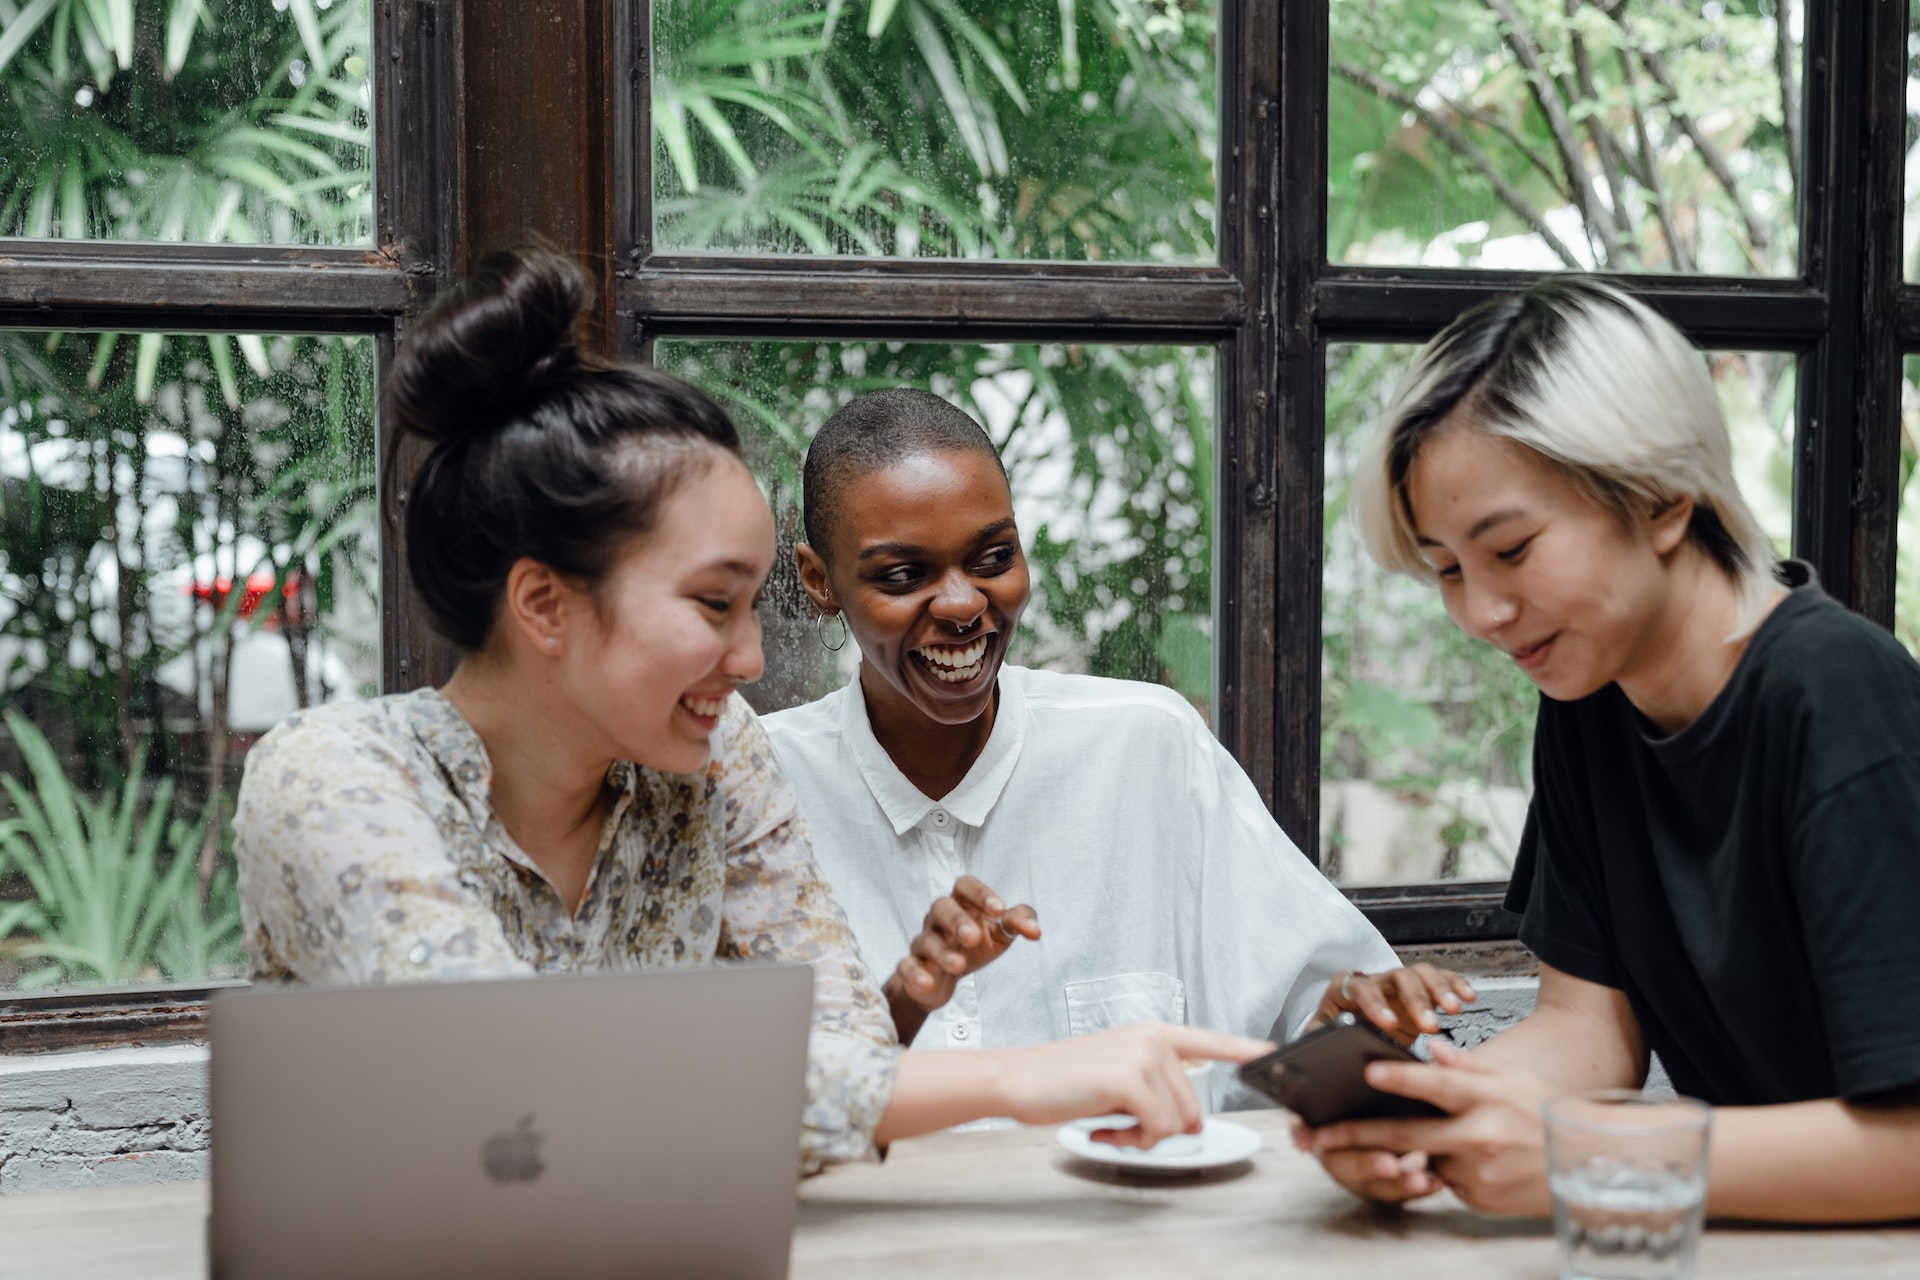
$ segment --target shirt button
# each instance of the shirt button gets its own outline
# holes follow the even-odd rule
[[[931,813],[932,820],[935,826],[943,829],[949,825],[952,820],[950,815],[944,809],[936,809]]]
[[[964,1041],[969,1037],[969,1030],[966,1024],[959,1023],[952,1026],[951,1033],[954,1039]]]

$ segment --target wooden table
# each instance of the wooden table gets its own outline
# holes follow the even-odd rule
[[[802,1184],[793,1256],[794,1280],[879,1278],[1082,1277],[1418,1277],[1429,1280],[1553,1280],[1551,1225],[1542,1220],[1489,1220],[1444,1196],[1405,1212],[1365,1207],[1329,1184],[1312,1160],[1291,1150],[1279,1112],[1233,1115],[1266,1135],[1268,1145],[1249,1164],[1175,1181],[1134,1178],[1074,1159],[1055,1146],[1050,1129],[936,1135],[896,1145],[886,1164],[841,1167]],[[60,1277],[64,1280],[199,1280],[204,1274],[205,1183],[0,1197],[0,1277]],[[1782,1280],[1909,1277],[1920,1275],[1920,1228],[1781,1229],[1711,1225],[1702,1244],[1702,1276]]]

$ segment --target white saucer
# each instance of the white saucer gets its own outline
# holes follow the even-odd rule
[[[1210,1115],[1204,1122],[1199,1152],[1159,1157],[1146,1150],[1093,1141],[1090,1136],[1096,1130],[1131,1126],[1131,1116],[1109,1116],[1084,1119],[1066,1124],[1055,1133],[1060,1146],[1077,1157],[1126,1169],[1130,1173],[1163,1176],[1172,1176],[1225,1166],[1246,1160],[1262,1148],[1263,1140],[1257,1132],[1239,1124]]]

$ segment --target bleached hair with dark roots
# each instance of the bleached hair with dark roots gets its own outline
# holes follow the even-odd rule
[[[1387,569],[1432,581],[1435,572],[1421,553],[1407,495],[1408,474],[1422,446],[1444,430],[1465,428],[1522,445],[1624,521],[1690,496],[1695,506],[1687,535],[1731,578],[1739,595],[1736,639],[1758,626],[1773,582],[1772,547],[1736,486],[1725,419],[1704,357],[1669,322],[1623,292],[1590,279],[1558,278],[1469,309],[1422,349],[1391,401],[1356,470],[1350,501],[1369,552]]]

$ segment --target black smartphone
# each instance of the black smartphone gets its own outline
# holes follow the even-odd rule
[[[1247,1085],[1292,1111],[1312,1128],[1349,1119],[1441,1117],[1446,1113],[1426,1102],[1380,1091],[1365,1082],[1364,1069],[1369,1061],[1420,1062],[1415,1055],[1372,1027],[1346,1016],[1299,1037],[1272,1053],[1241,1066],[1238,1075]]]

